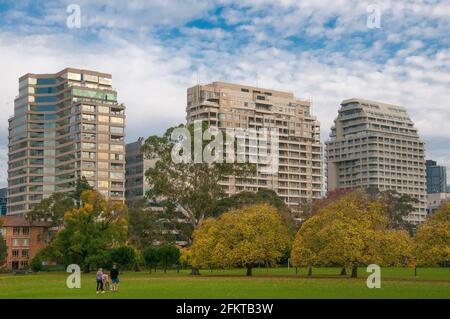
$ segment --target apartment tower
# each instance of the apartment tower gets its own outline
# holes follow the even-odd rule
[[[323,176],[322,145],[320,141],[320,125],[316,118],[311,115],[311,105],[309,101],[294,98],[293,93],[220,82],[215,82],[205,85],[197,85],[187,90],[187,120],[188,124],[198,120],[206,121],[210,126],[223,130],[228,129],[260,130],[265,128],[269,130],[277,130],[279,138],[279,161],[278,170],[272,174],[267,174],[259,172],[255,178],[244,179],[237,176],[228,178],[222,182],[227,194],[231,195],[243,191],[257,191],[261,188],[273,189],[294,210],[298,210],[300,203],[322,196]],[[252,148],[249,138],[246,142],[247,151]]]
[[[112,75],[93,71],[68,68],[54,74],[27,74],[19,78],[19,95],[15,98],[14,115],[9,120],[8,202],[8,214],[23,214],[32,209],[35,204],[55,192],[68,192],[73,190],[77,179],[84,176],[93,187],[106,197],[120,201],[124,201],[124,184],[125,162],[124,136],[125,106],[117,102],[117,92],[112,88]]]
[[[155,159],[149,159],[145,158],[142,148],[144,140],[141,136],[137,141],[126,144],[126,156],[125,191],[125,199],[127,204],[131,203],[144,198],[145,193],[150,189],[145,177],[145,173],[149,168],[154,167],[157,160]]]
[[[394,190],[399,193],[409,195],[418,200],[414,211],[406,218],[411,222],[416,224],[424,221],[426,217],[426,187],[424,145],[412,121],[403,107],[367,100],[353,98],[342,102],[326,145],[327,174],[328,178],[328,192],[341,188],[354,188],[375,186],[380,190]]]

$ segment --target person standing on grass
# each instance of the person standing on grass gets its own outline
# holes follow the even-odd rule
[[[96,284],[97,282],[96,292],[98,295],[101,291],[102,294],[106,292],[103,289],[103,273],[102,268],[99,268],[96,274]]]
[[[118,286],[120,281],[119,280],[119,272],[117,268],[116,264],[114,264],[110,272],[110,276],[112,283],[112,290],[113,292],[117,292],[118,290]]]

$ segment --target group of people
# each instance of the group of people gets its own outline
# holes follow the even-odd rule
[[[119,282],[119,272],[116,265],[114,264],[110,272],[110,273],[109,277],[108,274],[104,273],[102,268],[99,268],[96,274],[96,284],[97,282],[96,292],[97,294],[101,293],[105,293],[105,291],[110,290],[113,292],[117,292],[120,280]]]

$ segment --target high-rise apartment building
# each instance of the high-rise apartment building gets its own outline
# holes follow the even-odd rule
[[[73,190],[76,180],[84,176],[92,186],[105,196],[120,201],[124,201],[124,184],[125,162],[124,136],[125,106],[117,102],[117,92],[113,89],[111,75],[94,71],[68,68],[54,74],[27,74],[19,78],[19,94],[15,100],[14,115],[9,120],[8,203],[8,214],[24,214],[42,199],[56,192],[67,192]]]
[[[1,189],[0,190],[0,216],[5,215],[6,215],[7,209],[7,188],[3,188]]]
[[[342,102],[330,134],[330,138],[326,143],[326,150],[328,185],[328,192],[340,188],[353,188],[374,186],[381,190],[395,190],[399,193],[410,195],[418,200],[414,212],[409,215],[407,219],[413,223],[419,223],[424,221],[426,217],[426,189],[424,145],[412,121],[403,107],[377,102],[360,99],[349,99]]]
[[[141,136],[137,141],[126,144],[126,166],[125,197],[127,204],[143,198],[147,190],[149,190],[149,186],[145,178],[145,173],[147,169],[155,166],[156,159],[146,159],[143,154],[142,147],[144,140]]]
[[[211,126],[222,130],[229,129],[258,130],[266,129],[270,131],[274,130],[278,132],[279,139],[278,170],[272,174],[266,174],[259,171],[260,164],[256,164],[259,172],[255,178],[245,179],[238,176],[231,177],[222,182],[226,192],[230,195],[242,191],[256,191],[261,188],[273,189],[293,210],[297,209],[299,204],[308,200],[321,197],[323,192],[323,172],[322,145],[320,141],[320,125],[315,116],[311,115],[311,105],[309,101],[294,98],[293,93],[220,82],[214,82],[206,85],[197,85],[187,90],[187,120],[188,124],[198,120],[206,121]],[[249,138],[246,142],[246,149],[251,150],[253,146]]]
[[[426,170],[427,192],[428,194],[439,193],[447,193],[447,182],[446,167],[437,165],[437,162],[432,160],[426,160]]]

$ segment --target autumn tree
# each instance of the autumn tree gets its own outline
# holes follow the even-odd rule
[[[64,222],[64,214],[68,211],[75,207],[79,208],[81,201],[81,194],[85,191],[94,189],[89,184],[85,177],[81,177],[75,183],[75,187],[74,191],[66,193],[67,192],[56,192],[47,198],[42,199],[37,205],[35,205],[31,211],[27,213],[26,217],[28,221],[32,222],[37,221],[45,221],[49,223],[51,227],[62,227]]]
[[[388,231],[388,219],[383,213],[384,205],[381,201],[371,199],[364,190],[355,190],[340,197],[336,200],[329,203],[316,214],[304,222],[297,235],[293,247],[291,259],[295,266],[311,266],[315,265],[326,266],[338,265],[352,269],[351,277],[357,277],[357,266],[371,263],[390,264],[397,264],[411,258],[410,253],[401,249],[408,246],[409,235],[404,232]],[[396,240],[401,241],[397,250],[392,249]],[[383,244],[388,245],[383,248]]]
[[[128,225],[126,213],[126,208],[123,204],[116,201],[106,200],[97,191],[84,191],[81,195],[80,207],[69,210],[64,216],[64,227],[57,233],[56,237],[51,244],[46,250],[46,255],[62,261],[66,264],[76,263],[84,267],[85,271],[89,272],[91,264],[103,264],[107,262],[108,258],[108,250],[125,244],[127,237],[127,229]]]
[[[213,216],[217,217],[228,211],[241,208],[245,206],[257,204],[267,204],[276,208],[281,217],[283,222],[290,232],[294,235],[298,229],[295,224],[294,220],[294,216],[292,212],[281,197],[278,196],[276,192],[270,189],[261,188],[256,192],[243,191],[221,199],[213,210]]]
[[[190,250],[192,254],[191,261],[195,267],[245,267],[247,276],[251,276],[253,266],[260,264],[274,264],[282,257],[289,242],[289,235],[287,230],[282,221],[280,216],[275,208],[266,204],[256,204],[228,212],[223,214],[216,219],[210,218],[205,221],[200,228],[194,232],[194,241]]]
[[[432,214],[423,224],[418,227],[416,235],[414,239],[414,253],[416,260],[418,266],[438,266],[450,261],[450,203],[447,202],[443,204],[441,208]]]
[[[206,217],[210,216],[218,201],[226,196],[225,192],[219,182],[231,175],[237,175],[244,177],[255,173],[254,166],[244,163],[240,164],[221,162],[208,163],[204,161],[195,161],[194,135],[200,133],[203,137],[208,128],[204,123],[200,128],[201,132],[196,132],[194,125],[176,127],[168,129],[163,136],[149,136],[142,147],[146,158],[157,159],[155,166],[146,170],[146,178],[150,188],[147,194],[148,198],[155,202],[165,201],[174,205],[183,213],[185,221],[191,225],[193,229],[198,229]],[[173,161],[172,153],[177,151],[179,145],[186,141],[191,147],[192,151],[185,154],[183,150],[175,155],[183,159],[182,161]],[[203,139],[199,146],[201,155],[211,148],[208,140]],[[179,136],[177,132],[186,127],[189,136]],[[220,153],[215,149],[212,153],[220,157]],[[193,269],[193,274],[197,274],[197,270]],[[210,139],[215,141],[215,136]],[[190,243],[193,238],[189,237]]]

